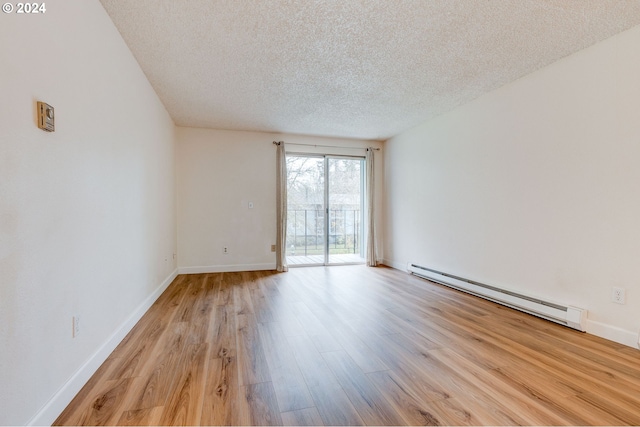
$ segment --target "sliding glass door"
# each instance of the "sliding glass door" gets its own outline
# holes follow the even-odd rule
[[[364,263],[364,158],[300,155],[287,155],[288,210],[287,215],[287,261],[289,266]]]
[[[325,157],[315,157],[287,155],[287,229],[286,252],[288,266],[324,264],[326,248],[325,227]]]
[[[330,157],[326,159],[328,168],[327,193],[328,216],[327,263],[331,264],[360,263],[364,262],[363,228],[364,224],[363,218],[364,194],[364,159],[354,158],[334,158]]]

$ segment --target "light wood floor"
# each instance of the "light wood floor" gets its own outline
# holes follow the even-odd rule
[[[104,424],[137,425],[323,425],[440,425],[640,425],[640,351],[559,326],[391,269],[348,266],[293,269],[280,275],[272,272],[226,273],[179,276],[58,418],[55,424],[92,425]]]

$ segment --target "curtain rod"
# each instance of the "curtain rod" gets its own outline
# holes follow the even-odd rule
[[[362,149],[367,150],[370,148],[364,147],[351,147],[347,146],[327,145],[310,144],[298,143],[287,143],[288,145],[307,146],[315,147],[332,148],[358,149]],[[285,142],[283,141],[273,141],[274,146],[275,145],[280,145]],[[371,148],[376,151],[380,151],[380,148]]]

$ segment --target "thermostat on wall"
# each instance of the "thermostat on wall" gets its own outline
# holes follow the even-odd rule
[[[55,130],[54,117],[54,108],[48,104],[43,102],[37,101],[38,117],[38,127],[43,130],[50,132],[52,132]]]

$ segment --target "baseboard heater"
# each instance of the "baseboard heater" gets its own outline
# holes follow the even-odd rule
[[[470,294],[489,300],[514,309],[584,332],[586,327],[587,310],[570,306],[566,306],[551,302],[545,301],[529,296],[474,281],[415,264],[408,263],[408,271],[415,275]]]

